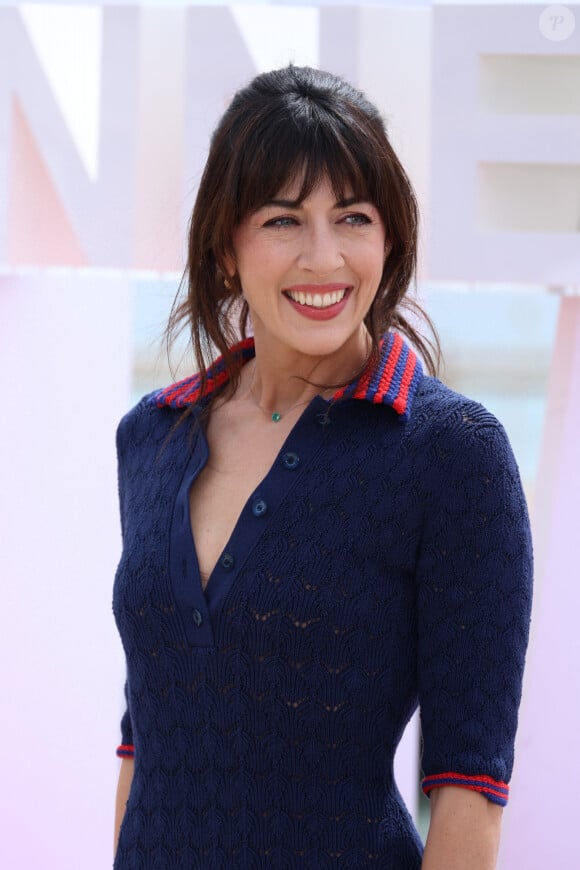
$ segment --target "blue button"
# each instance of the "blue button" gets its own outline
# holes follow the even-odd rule
[[[266,513],[267,509],[267,503],[262,499],[260,498],[255,500],[252,506],[252,512],[255,517],[261,517]]]
[[[316,415],[316,420],[321,426],[325,426],[331,423],[330,418],[327,412],[323,412]]]
[[[203,616],[199,609],[194,609],[192,613],[193,623],[194,621],[195,626],[199,628],[202,625],[203,621]]]
[[[298,466],[300,461],[299,457],[296,453],[290,452],[284,454],[282,458],[283,464],[288,470],[295,470]]]
[[[230,571],[234,567],[235,561],[233,556],[228,553],[224,553],[221,558],[221,564],[225,571]]]

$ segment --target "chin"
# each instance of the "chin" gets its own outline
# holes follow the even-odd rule
[[[348,345],[357,339],[362,325],[357,325],[350,329],[343,326],[325,324],[323,328],[318,328],[314,330],[303,330],[291,343],[295,350],[308,356],[315,357],[329,357],[337,354]]]

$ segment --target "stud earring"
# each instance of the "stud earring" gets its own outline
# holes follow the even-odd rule
[[[231,284],[228,278],[226,277],[224,277],[223,282],[224,286],[227,290],[231,290],[232,288]]]

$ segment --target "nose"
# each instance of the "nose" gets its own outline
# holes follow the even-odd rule
[[[326,223],[317,223],[304,228],[301,248],[298,260],[298,264],[301,268],[322,278],[333,273],[344,265],[344,259],[341,248],[339,235],[334,231],[333,226]]]

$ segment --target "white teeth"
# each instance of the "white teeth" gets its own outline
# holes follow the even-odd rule
[[[342,300],[346,292],[346,287],[344,289],[325,294],[313,294],[294,291],[287,291],[291,299],[299,304],[319,308],[325,308],[338,303]]]

